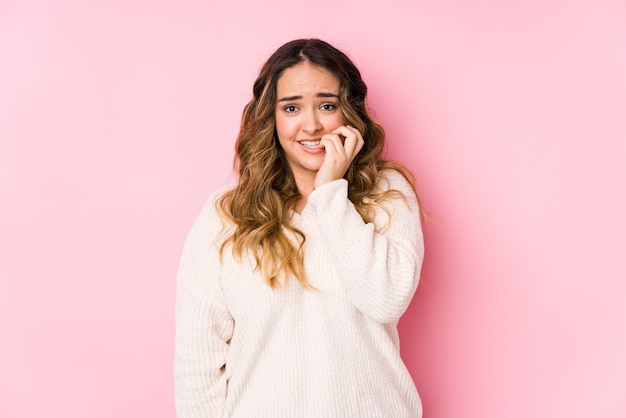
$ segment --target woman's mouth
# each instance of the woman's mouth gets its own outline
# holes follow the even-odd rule
[[[320,148],[321,146],[321,140],[305,140],[303,141],[298,141],[300,142],[298,143],[307,148],[312,149]]]

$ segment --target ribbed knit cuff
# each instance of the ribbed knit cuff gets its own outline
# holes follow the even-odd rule
[[[348,193],[348,181],[342,178],[342,179],[335,180],[322,185],[315,189],[309,196],[307,202],[309,204],[316,208],[321,207],[325,207],[329,201],[339,193],[342,193],[347,199]]]

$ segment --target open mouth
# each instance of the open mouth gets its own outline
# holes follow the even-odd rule
[[[298,141],[300,142],[298,143],[307,148],[313,149],[318,148],[320,148],[321,141],[319,140],[311,140],[309,141]]]

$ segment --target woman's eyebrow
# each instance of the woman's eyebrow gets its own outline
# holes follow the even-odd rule
[[[316,97],[333,98],[338,98],[338,95],[333,93],[321,92],[317,94]]]
[[[334,93],[325,92],[321,92],[316,94],[316,97],[329,98],[338,98],[338,95]],[[301,95],[296,95],[292,96],[287,96],[282,98],[278,100],[278,102],[291,101],[295,100],[299,100],[303,98]]]

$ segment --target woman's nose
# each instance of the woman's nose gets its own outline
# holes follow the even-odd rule
[[[304,132],[312,134],[322,129],[322,125],[319,120],[318,116],[315,109],[304,112],[303,116],[302,125],[302,129]]]

